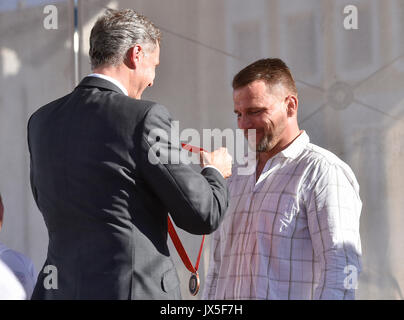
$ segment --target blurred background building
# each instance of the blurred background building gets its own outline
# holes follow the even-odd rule
[[[29,116],[42,105],[71,91],[82,77],[90,73],[88,37],[92,26],[106,8],[133,8],[150,18],[162,31],[161,57],[154,86],[146,91],[143,98],[164,104],[180,123],[180,129],[193,128],[201,131],[205,128],[236,129],[236,120],[233,111],[231,83],[233,76],[247,64],[264,57],[280,57],[288,64],[296,80],[299,93],[299,123],[309,134],[312,142],[332,151],[351,166],[360,184],[362,201],[361,234],[363,254],[363,270],[359,280],[358,299],[404,299],[404,279],[404,196],[404,121],[404,0],[249,0],[53,0],[8,0],[0,2],[0,188],[5,206],[4,229],[0,235],[0,241],[32,258],[39,271],[46,256],[48,238],[44,222],[32,198],[29,182],[29,158],[26,139],[26,127]],[[191,299],[187,289],[189,275],[169,240],[171,251],[178,268],[184,298]],[[358,8],[358,29],[348,30],[344,28],[344,9],[349,4]],[[178,231],[194,263],[201,238]],[[43,11],[48,4],[57,7],[57,29],[46,29],[43,22],[49,14]],[[209,237],[207,239],[200,269],[203,280],[209,261]]]

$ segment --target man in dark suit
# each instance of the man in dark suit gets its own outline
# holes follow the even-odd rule
[[[166,108],[153,102],[140,100],[143,91],[153,84],[156,66],[159,62],[160,31],[146,18],[129,9],[117,11],[109,10],[95,23],[90,36],[90,52],[93,74],[84,78],[73,92],[42,107],[31,116],[28,125],[28,141],[31,163],[31,186],[35,200],[44,218],[49,234],[49,243],[47,257],[33,294],[33,299],[180,299],[179,280],[167,246],[167,216],[169,212],[177,226],[193,234],[209,234],[217,228],[228,206],[228,197],[225,179],[231,173],[231,157],[224,148],[202,155],[204,168],[199,174],[180,161],[173,161],[172,157],[180,151],[179,143],[170,138],[171,118]],[[57,270],[56,278],[49,284],[50,270]],[[156,136],[155,131],[164,133]]]

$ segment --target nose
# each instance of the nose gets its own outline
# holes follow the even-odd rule
[[[149,83],[148,86],[149,87],[153,86],[154,81],[153,81]]]

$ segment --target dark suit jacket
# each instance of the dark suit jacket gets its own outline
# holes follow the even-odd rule
[[[179,279],[167,246],[167,216],[169,212],[177,226],[193,234],[209,234],[217,228],[228,206],[227,183],[216,169],[206,168],[199,174],[183,163],[172,164],[163,159],[167,150],[179,151],[178,141],[171,141],[170,134],[171,118],[166,108],[153,102],[133,99],[126,96],[113,84],[108,81],[93,77],[86,77],[71,93],[42,107],[31,116],[28,125],[28,141],[31,163],[31,186],[35,200],[44,218],[49,234],[49,245],[45,265],[56,266],[57,275],[48,268],[40,272],[32,299],[180,299]]]

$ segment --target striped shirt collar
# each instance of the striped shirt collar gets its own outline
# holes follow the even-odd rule
[[[305,131],[303,129],[303,131],[288,147],[281,151],[273,157],[281,157],[295,159],[304,149],[310,141],[309,137]]]

